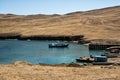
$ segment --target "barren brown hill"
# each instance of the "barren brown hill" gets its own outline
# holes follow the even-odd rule
[[[100,39],[115,40],[120,41],[120,6],[114,6],[116,7],[112,7],[100,9],[88,11],[82,12],[78,12],[70,13],[63,15],[56,15],[58,14],[50,15],[45,15],[41,14],[35,15],[29,15],[27,16],[23,15],[5,14],[0,14],[0,34],[7,33],[18,33],[22,35],[20,36],[38,36],[42,35],[46,36],[50,35],[55,36],[63,36],[80,35],[84,35],[85,37],[85,39],[90,40]]]

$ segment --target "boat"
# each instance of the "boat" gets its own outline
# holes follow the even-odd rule
[[[120,57],[120,46],[114,46],[116,47],[111,47],[107,48],[105,53],[103,54],[100,55],[102,56],[106,56],[108,58],[115,58]]]
[[[107,62],[108,58],[105,56],[94,56],[94,62]]]
[[[120,57],[120,54],[110,53],[103,53],[105,54],[101,54],[101,56],[106,56],[108,58],[115,58]]]
[[[51,43],[50,45],[49,43],[49,48],[61,48],[68,47],[69,44],[65,43]]]
[[[88,62],[89,63],[94,62],[94,58],[89,57],[91,58],[87,57],[79,57],[81,58],[77,58],[76,61],[79,62]]]

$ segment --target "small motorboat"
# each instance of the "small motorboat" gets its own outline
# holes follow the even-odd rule
[[[68,47],[69,44],[65,43],[51,43],[50,45],[49,43],[49,48],[58,48],[56,47],[61,48]]]
[[[88,57],[79,57],[81,58],[77,58],[76,61],[79,62],[88,62],[89,63],[94,62],[94,58]]]

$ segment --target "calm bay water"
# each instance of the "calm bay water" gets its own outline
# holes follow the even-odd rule
[[[49,64],[56,64],[65,63],[76,62],[75,59],[81,56],[81,57],[85,56],[89,56],[90,54],[95,55],[99,55],[104,51],[89,51],[87,46],[82,45],[74,43],[69,43],[69,44],[68,48],[49,48],[48,45],[49,43],[53,43],[57,41],[28,41],[12,40],[0,40],[0,64],[6,64],[17,61],[26,61],[30,62],[34,64],[42,63]]]

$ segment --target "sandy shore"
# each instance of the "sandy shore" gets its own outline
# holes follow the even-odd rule
[[[0,80],[120,80],[120,75],[119,77],[120,71],[120,66],[118,65],[112,65],[102,66],[104,65],[98,66],[94,66],[90,65],[86,66],[73,67],[63,66],[58,66],[42,65],[33,65],[29,63],[25,62],[14,62],[16,63],[8,64],[4,64],[6,65],[1,64],[0,67]]]

